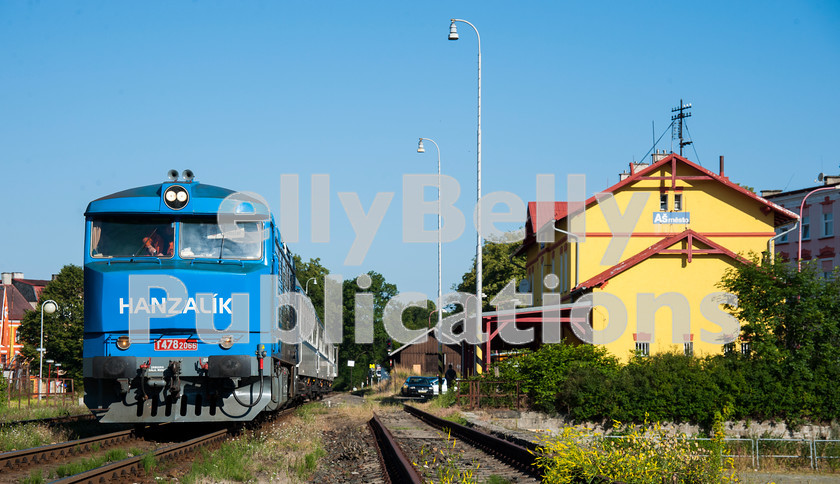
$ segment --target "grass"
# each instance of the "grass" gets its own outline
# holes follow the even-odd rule
[[[490,475],[484,482],[484,484],[511,484],[511,481],[501,476],[495,475]]]
[[[108,451],[105,455],[83,459],[59,466],[55,471],[56,477],[61,478],[81,473],[102,466],[107,463],[119,461],[128,458],[129,454],[126,450],[120,449],[113,449]]]
[[[5,452],[41,446],[65,440],[67,436],[59,429],[31,423],[9,427],[0,427],[0,452]]]
[[[22,484],[42,484],[48,481],[42,476],[42,470],[36,469],[31,472],[29,476],[19,481]]]
[[[215,482],[220,480],[245,481],[253,479],[250,469],[248,465],[252,451],[250,441],[235,440],[230,442],[224,442],[215,452],[210,452],[205,449],[201,449],[201,455],[193,464],[189,473],[182,480],[187,483],[203,481],[208,479]]]
[[[306,480],[314,471],[317,465],[318,460],[326,455],[326,451],[319,446],[315,450],[309,453],[305,454],[303,459],[293,464],[292,468],[297,476],[302,480]]]
[[[19,407],[13,406],[0,406],[0,422],[10,422],[24,420],[50,418],[74,415],[82,415],[91,413],[86,406],[78,405],[57,405],[51,402],[33,400],[30,404]]]
[[[319,460],[327,454],[321,445],[320,436],[323,424],[319,416],[340,412],[350,415],[360,411],[356,408],[340,407],[327,408],[322,404],[313,402],[298,408],[292,416],[271,424],[269,428],[243,434],[234,440],[226,442],[214,451],[203,450],[200,457],[194,462],[190,471],[181,481],[186,482],[248,481],[252,482],[275,481],[305,482],[317,468]]]

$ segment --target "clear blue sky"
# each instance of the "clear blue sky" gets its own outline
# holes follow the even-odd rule
[[[443,171],[461,183],[460,209],[469,214],[475,204],[476,41],[474,31],[459,23],[460,41],[447,41],[450,17],[466,18],[479,28],[482,42],[483,193],[506,190],[533,201],[536,174],[555,173],[558,199],[564,198],[566,173],[585,173],[590,194],[618,181],[617,174],[651,149],[653,120],[658,136],[670,122],[671,110],[682,99],[694,105],[688,125],[694,144],[687,156],[716,171],[719,154],[726,156],[726,174],[734,181],[760,189],[809,187],[818,172],[839,173],[840,4],[836,2],[542,2],[486,1],[436,2],[206,2],[5,1],[0,4],[0,179],[3,204],[0,226],[0,271],[22,271],[30,278],[47,278],[65,264],[82,262],[83,212],[88,201],[124,188],[160,182],[169,168],[194,170],[200,182],[260,193],[278,210],[281,173],[301,176],[301,240],[289,245],[306,259],[318,256],[331,271],[349,277],[375,269],[403,290],[436,294],[436,244],[402,243],[402,174],[436,172],[436,155],[429,145],[425,155],[415,153],[418,136],[436,139],[442,150]],[[354,235],[336,192],[357,192],[366,210],[378,192],[396,192],[371,249],[361,266],[343,266]],[[314,244],[309,237],[309,181],[311,174],[331,175],[331,242]],[[469,222],[463,236],[444,246],[444,287],[449,288],[468,269],[475,250],[474,228]],[[669,134],[658,147],[671,148]]]

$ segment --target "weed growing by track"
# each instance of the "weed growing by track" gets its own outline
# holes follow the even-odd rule
[[[39,419],[89,414],[90,412],[85,406],[73,405],[58,405],[39,403],[35,400],[30,404],[24,405],[19,408],[13,405],[11,406],[0,407],[0,422],[9,422],[25,420]]]
[[[23,424],[10,427],[0,427],[0,451],[5,452],[24,449],[41,446],[66,440],[66,434],[61,429],[48,427],[43,425],[29,424]]]
[[[319,417],[335,411],[357,411],[353,409],[330,409],[319,403],[309,403],[299,408],[291,415],[276,422],[270,423],[257,430],[244,433],[234,439],[224,443],[214,451],[202,450],[200,455],[193,463],[190,470],[180,481],[188,483],[211,481],[260,481],[306,482],[317,468],[319,460],[327,454],[321,442],[321,435],[324,423]]]
[[[726,457],[722,431],[716,432],[708,448],[702,447],[695,441],[685,439],[685,435],[677,436],[669,435],[658,423],[648,427],[647,421],[644,426],[631,425],[613,434],[611,438],[570,427],[563,429],[559,434],[546,436],[540,440],[541,447],[536,454],[536,462],[544,473],[544,482],[559,483],[591,482],[600,480],[630,482],[642,484],[659,484],[663,482],[677,482],[702,484],[738,482],[731,457]]]

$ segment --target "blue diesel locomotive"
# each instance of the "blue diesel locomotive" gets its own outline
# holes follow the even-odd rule
[[[294,307],[277,301],[300,291],[292,254],[282,241],[273,217],[257,200],[220,187],[200,184],[187,169],[180,180],[178,172],[171,170],[168,182],[130,189],[94,200],[87,206],[84,265],[85,315],[83,368],[86,405],[106,423],[148,423],[252,420],[258,413],[274,411],[302,398],[316,399],[329,390],[336,373],[337,347],[325,341],[323,324],[315,318],[308,332]],[[299,337],[288,342],[277,338],[274,328],[292,332],[297,328]],[[234,218],[232,223],[222,223],[219,215],[227,210]]]

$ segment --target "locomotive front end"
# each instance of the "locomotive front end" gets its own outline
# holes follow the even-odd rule
[[[278,291],[278,287],[266,287],[267,277],[277,272],[272,225],[267,209],[261,212],[256,203],[238,201],[232,212],[242,211],[253,216],[224,226],[217,215],[234,191],[196,183],[190,179],[131,189],[91,202],[86,213],[84,373],[87,406],[105,422],[139,423],[250,420],[263,410],[276,408],[289,397],[294,350],[269,342],[261,331],[261,321],[276,321],[276,311],[261,305],[261,291]]]

